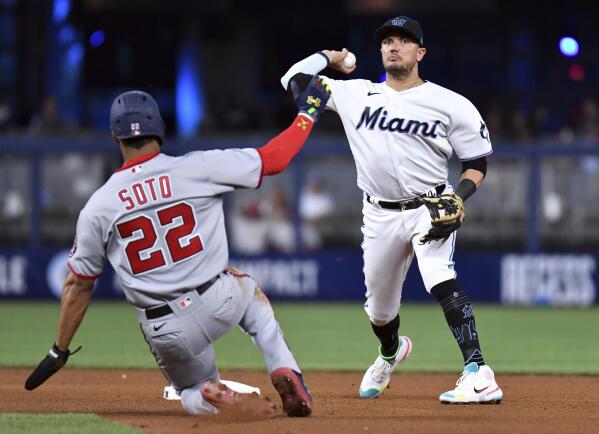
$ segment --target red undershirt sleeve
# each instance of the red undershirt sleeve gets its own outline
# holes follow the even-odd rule
[[[257,149],[262,161],[262,167],[261,176],[269,176],[277,174],[283,171],[302,148],[310,133],[314,123],[311,118],[300,113],[288,128],[271,140],[265,145]]]

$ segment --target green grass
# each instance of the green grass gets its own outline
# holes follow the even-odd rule
[[[485,358],[497,373],[511,373],[599,374],[599,309],[517,308],[480,304],[475,306],[477,325]],[[303,369],[348,370],[364,370],[377,355],[377,343],[360,303],[279,303],[274,306],[287,340]],[[69,360],[69,367],[156,368],[155,363],[141,334],[134,309],[124,302],[100,302],[94,301],[71,347],[83,345],[84,349]],[[0,327],[4,349],[0,354],[0,366],[36,366],[54,340],[59,302],[3,302],[0,306]],[[407,304],[401,310],[401,332],[411,337],[414,343],[414,351],[402,370],[410,372],[455,372],[461,370],[461,355],[438,306],[434,304]],[[221,368],[264,369],[263,359],[246,335],[236,329],[216,343],[217,363]]]
[[[103,419],[94,414],[77,414],[73,413],[55,414],[2,413],[0,413],[0,432],[5,433],[24,433],[31,434],[35,433],[54,434],[86,434],[93,433],[114,434],[130,434],[141,433],[141,431]]]

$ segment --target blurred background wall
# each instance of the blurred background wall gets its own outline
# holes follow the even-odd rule
[[[422,77],[464,95],[475,104],[487,122],[495,152],[489,160],[489,172],[481,190],[468,202],[467,221],[459,232],[456,260],[460,279],[476,299],[524,304],[587,305],[596,302],[599,223],[599,36],[595,22],[599,11],[593,2],[572,1],[551,3],[512,1],[368,0],[287,2],[103,0],[0,0],[0,295],[7,297],[50,297],[60,293],[67,250],[72,242],[77,214],[89,197],[122,162],[107,123],[110,104],[117,93],[134,88],[148,91],[157,99],[167,126],[166,153],[179,154],[198,149],[260,146],[289,124],[296,110],[278,80],[292,64],[318,50],[348,48],[357,55],[358,67],[350,78],[385,80],[373,29],[395,15],[408,15],[422,21],[427,54],[420,67]],[[328,112],[298,158],[284,174],[267,180],[259,191],[235,192],[226,201],[232,261],[258,277],[272,297],[319,299],[361,298],[364,292],[361,257],[361,192],[356,188],[354,163],[337,115]],[[109,268],[98,283],[98,296],[119,296],[118,285]],[[407,298],[426,299],[417,271],[413,266],[406,289]],[[452,182],[459,176],[460,161],[451,160]],[[341,79],[334,71],[323,73]]]

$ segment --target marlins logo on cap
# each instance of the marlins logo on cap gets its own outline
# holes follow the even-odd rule
[[[390,33],[399,31],[407,34],[416,40],[420,47],[423,47],[423,34],[421,25],[418,21],[405,16],[398,16],[387,21],[380,27],[376,30],[375,35],[376,40],[380,43]]]

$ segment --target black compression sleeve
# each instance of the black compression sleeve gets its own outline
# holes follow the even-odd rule
[[[465,202],[477,189],[476,184],[472,180],[468,179],[462,179],[456,189],[455,194],[460,197]]]
[[[483,157],[472,160],[462,161],[462,168],[461,173],[464,173],[467,169],[472,169],[480,171],[485,177],[487,170],[487,161],[486,157]]]

